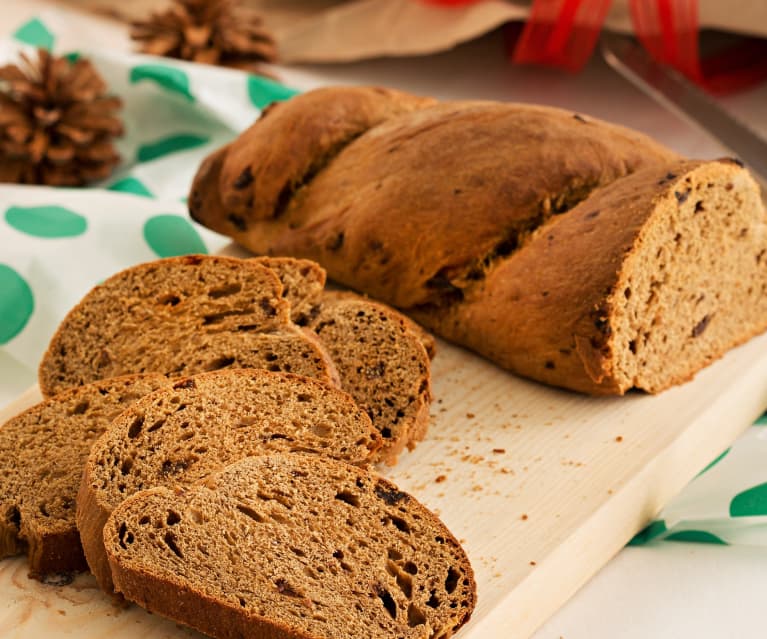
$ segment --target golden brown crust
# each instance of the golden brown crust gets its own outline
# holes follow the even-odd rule
[[[749,280],[751,292],[761,288],[764,274],[752,264],[760,250],[756,231],[765,221],[755,186],[736,163],[713,162],[696,173],[700,164],[685,160],[639,133],[561,110],[537,106],[475,102],[445,102],[390,117],[347,144],[270,219],[248,216],[247,208],[239,211],[246,223],[239,229],[224,221],[213,226],[255,252],[301,256],[321,262],[331,278],[401,308],[441,336],[474,349],[503,366],[534,379],[588,393],[621,394],[633,386],[655,392],[686,379],[728,349],[765,328],[741,309],[754,306],[752,292],[730,300],[743,320],[690,343],[690,333],[706,329],[715,310],[696,318],[702,329],[685,328],[686,317],[657,329],[650,325],[657,314],[669,317],[674,303],[665,276],[651,272],[673,262],[675,273],[691,272],[716,277],[710,265]],[[681,236],[696,236],[687,252],[711,254],[708,263],[675,257],[672,239],[660,232],[659,219],[669,228],[679,222]],[[653,336],[665,336],[680,345],[681,369],[639,374],[635,369],[674,355]],[[647,289],[646,309],[613,294],[627,277]],[[268,118],[230,146],[244,156],[255,139],[273,135]],[[686,186],[675,192],[678,176],[691,179],[697,203],[706,210],[713,237],[706,238]],[[718,260],[715,241],[722,250],[737,240],[753,261]],[[743,242],[726,229],[731,214],[743,224]],[[309,94],[292,99],[293,114],[311,108]],[[623,331],[635,332],[618,343],[610,335],[622,321]],[[710,298],[722,294],[696,276],[694,286],[706,289]],[[645,237],[657,245],[658,259],[646,252]],[[620,319],[623,307],[634,309],[631,321]],[[679,295],[694,295],[680,278]],[[630,259],[637,252],[651,267]],[[693,304],[683,303],[689,313],[698,314]],[[216,219],[212,208],[201,217]],[[335,89],[342,101],[345,89]]]

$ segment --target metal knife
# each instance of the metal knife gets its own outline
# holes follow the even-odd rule
[[[767,142],[758,134],[715,103],[709,96],[674,69],[658,63],[631,37],[606,32],[601,38],[601,48],[604,59],[611,67],[663,106],[709,134],[738,157],[767,190]]]

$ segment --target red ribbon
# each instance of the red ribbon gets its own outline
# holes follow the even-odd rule
[[[701,59],[699,48],[699,28],[697,0],[630,0],[630,8],[636,36],[653,58],[678,70],[695,82],[713,93],[728,93],[750,87],[767,80],[767,40],[752,38],[741,38],[735,44]],[[529,17],[511,48],[511,60],[516,63],[533,63],[562,68],[574,72],[582,68],[593,52],[612,0],[533,0]],[[483,0],[421,0],[433,4],[456,7],[475,3]]]

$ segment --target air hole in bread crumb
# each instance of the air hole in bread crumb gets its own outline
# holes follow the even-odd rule
[[[139,416],[132,422],[128,430],[128,437],[131,439],[135,439],[140,433],[144,423],[144,416]]]
[[[241,291],[243,285],[239,282],[232,282],[219,287],[211,289],[208,293],[209,297],[217,299],[235,294]]]
[[[170,526],[178,524],[181,520],[181,516],[177,512],[169,510],[167,515],[166,522],[167,525]]]
[[[179,304],[181,300],[177,295],[171,294],[167,294],[162,296],[158,297],[158,303],[169,306],[175,306]]]
[[[405,533],[410,533],[411,531],[409,526],[405,520],[395,516],[390,516],[392,524],[399,530]]]
[[[344,490],[339,492],[335,495],[335,499],[342,501],[354,507],[359,507],[360,505],[359,497],[351,492],[352,491]]]
[[[145,515],[139,519],[139,525],[144,525],[149,524],[151,520],[149,516]]]
[[[183,555],[175,540],[175,536],[170,532],[166,532],[163,538],[164,542],[167,546],[178,558],[183,559]]]
[[[459,579],[460,575],[454,568],[450,567],[448,570],[447,576],[445,582],[445,589],[448,594],[452,594],[455,590],[458,584]]]
[[[72,415],[76,415],[83,414],[87,411],[89,407],[89,403],[87,400],[83,400],[76,405],[72,411]]]
[[[243,504],[237,504],[236,507],[241,513],[259,523],[263,523],[265,521],[263,517],[256,511],[250,507]]]
[[[224,357],[222,356],[209,361],[206,365],[205,368],[206,371],[214,371],[229,367],[237,360],[233,357]]]
[[[376,594],[381,601],[384,607],[392,619],[396,620],[397,610],[396,603],[389,592],[383,588],[379,588]]]
[[[426,620],[424,613],[413,604],[411,603],[408,608],[407,616],[408,618],[408,624],[410,627],[414,627],[425,624]]]
[[[129,457],[124,460],[123,461],[120,467],[120,471],[123,476],[128,474],[131,470],[133,466],[133,459]]]
[[[153,432],[157,430],[163,426],[165,422],[165,420],[163,419],[159,419],[149,428],[147,432]],[[143,420],[142,418],[142,422],[143,424]]]
[[[430,607],[435,609],[439,607],[440,603],[439,599],[436,595],[436,590],[432,590],[430,594],[429,600],[427,600],[426,605]]]
[[[123,549],[127,549],[125,542],[125,537],[127,532],[127,528],[126,523],[122,522],[118,530],[118,536],[119,544]]]

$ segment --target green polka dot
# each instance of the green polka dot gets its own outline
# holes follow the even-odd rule
[[[698,474],[698,476],[702,475],[718,463],[730,452],[731,448],[728,448],[713,460],[702,470]]]
[[[683,530],[674,532],[666,536],[665,540],[686,542],[705,543],[723,545],[729,545],[724,540],[710,532],[699,530],[689,529],[691,530]]]
[[[759,426],[763,426],[767,425],[767,414],[763,414],[762,416],[758,418],[754,424],[754,425]]]
[[[253,105],[260,109],[262,109],[271,103],[277,101],[283,101],[288,99],[299,93],[297,90],[293,89],[267,78],[250,75],[247,78],[247,88],[249,97]]]
[[[23,329],[29,320],[34,310],[34,297],[30,286],[24,278],[9,266],[0,263],[0,344],[7,343]]]
[[[736,495],[730,502],[730,516],[735,517],[767,515],[767,483],[763,483],[746,490]]]
[[[153,216],[144,225],[143,231],[145,240],[152,250],[160,257],[169,257],[194,253],[199,254],[206,254],[207,250],[200,236],[191,224],[184,218],[177,215],[166,214]]]
[[[53,48],[54,41],[54,37],[43,22],[35,17],[17,29],[13,36],[17,40],[25,44],[50,50]]]
[[[627,545],[632,546],[638,546],[643,545],[653,539],[658,537],[667,531],[667,528],[664,520],[655,520],[638,533],[629,541]]]
[[[87,226],[86,218],[66,208],[55,205],[43,205],[45,206],[25,207],[12,206],[5,211],[6,222],[15,229],[32,236],[44,238],[57,238],[74,237],[85,233]]]
[[[209,142],[209,138],[193,134],[181,134],[163,138],[155,142],[143,145],[138,150],[137,158],[139,162],[147,162],[169,154],[194,148],[201,146]]]
[[[127,177],[116,182],[109,186],[108,190],[127,193],[148,197],[153,197],[152,193],[139,179],[132,177]]]
[[[195,98],[190,91],[190,83],[188,75],[182,70],[169,66],[157,64],[147,64],[133,67],[130,72],[130,79],[131,85],[145,80],[149,80],[170,91],[181,95],[190,102],[194,102]]]

